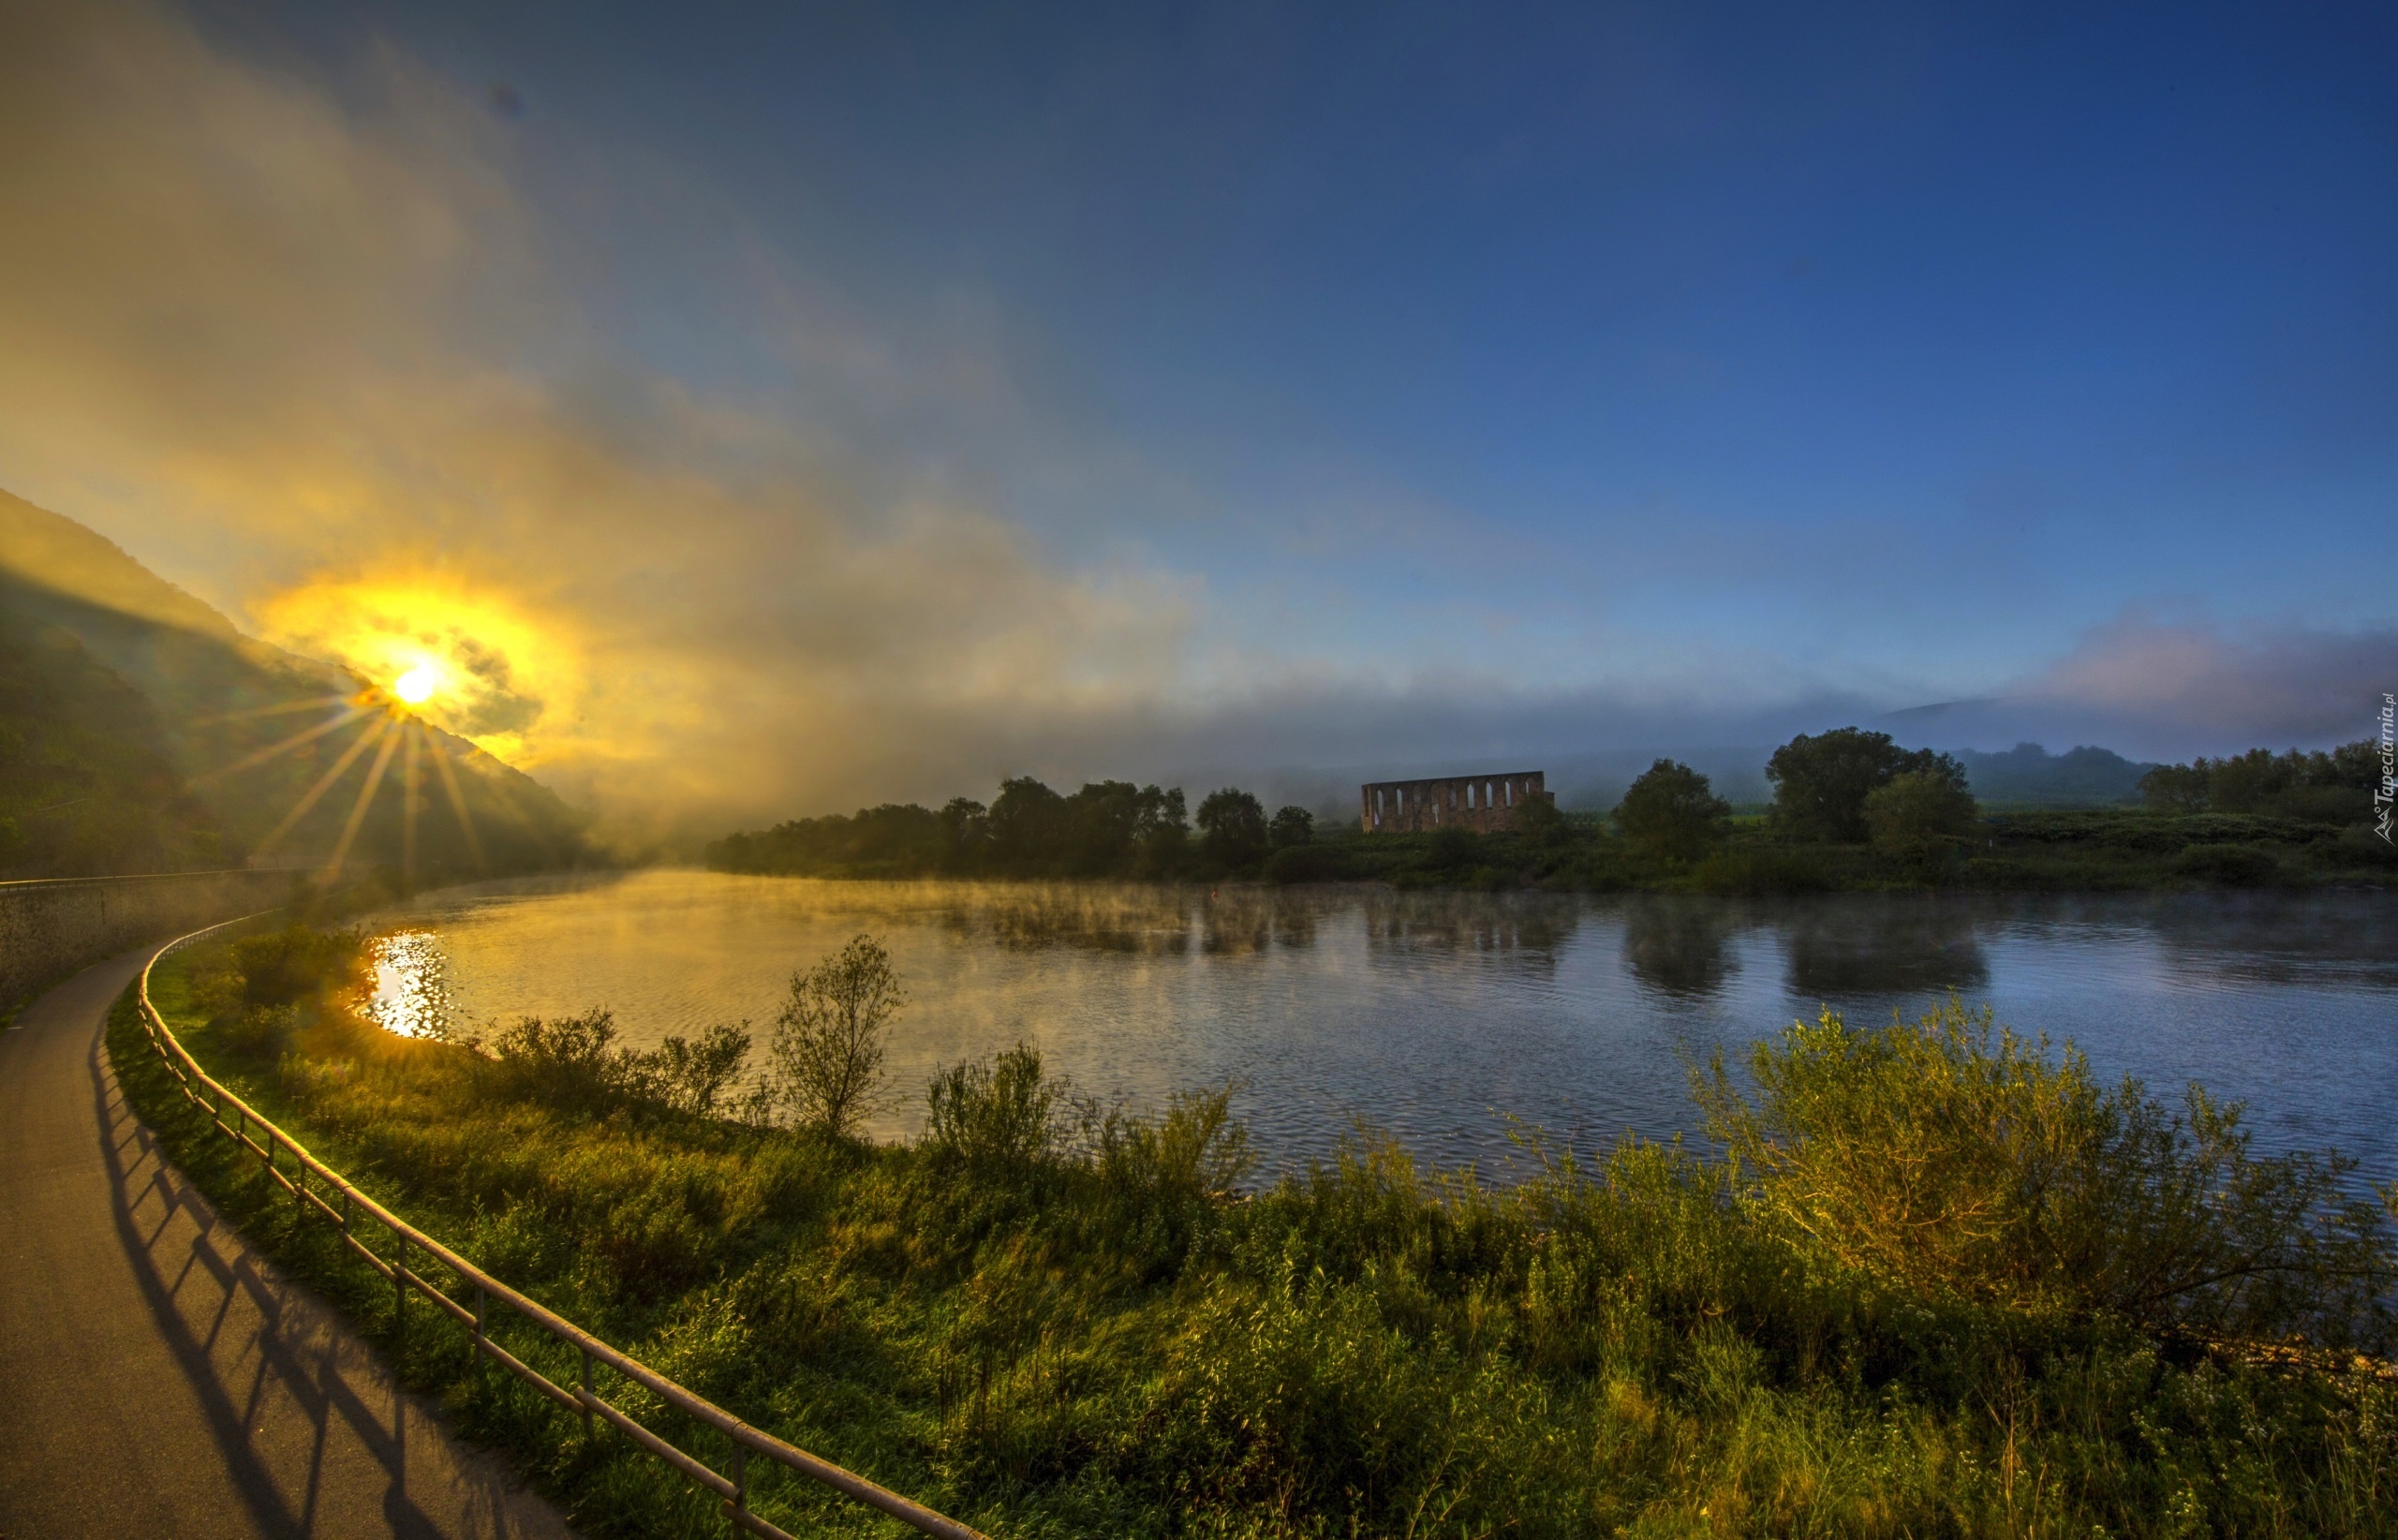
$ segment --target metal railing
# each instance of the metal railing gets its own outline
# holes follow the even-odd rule
[[[409,1293],[415,1291],[472,1333],[474,1347],[565,1409],[581,1413],[588,1438],[598,1418],[722,1500],[722,1512],[737,1529],[777,1540],[795,1540],[785,1531],[749,1511],[748,1460],[753,1455],[812,1479],[940,1540],[988,1540],[980,1533],[749,1425],[492,1277],[363,1193],[208,1074],[176,1038],[149,998],[150,970],[170,953],[242,919],[187,933],[159,949],[142,970],[137,992],[140,1016],[150,1041],[191,1103],[209,1115],[216,1129],[263,1162],[267,1175],[340,1230],[341,1240],[393,1285],[394,1333],[405,1337]],[[724,1474],[650,1429],[593,1390],[593,1365],[604,1365],[682,1414],[723,1435],[732,1444],[731,1474]],[[491,1340],[488,1310],[497,1303],[580,1355],[579,1384],[563,1387]],[[412,1250],[458,1277],[460,1292],[473,1291],[473,1308],[458,1302],[408,1264]],[[391,1236],[391,1259],[377,1255],[356,1232],[361,1220],[378,1225]]]

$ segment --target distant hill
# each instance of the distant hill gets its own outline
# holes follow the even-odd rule
[[[2139,780],[2154,765],[2128,760],[2107,748],[2084,746],[2052,756],[2039,744],[2023,743],[2006,752],[1951,751],[1965,767],[1973,795],[1987,805],[2035,807],[2096,807],[2138,804]]]
[[[401,866],[410,852],[408,760],[416,761],[413,865],[421,877],[538,869],[581,859],[585,819],[535,781],[457,737],[393,711],[346,672],[245,637],[224,615],[156,576],[91,529],[0,493],[0,878],[198,868],[238,864],[317,865],[341,851],[349,867]]]

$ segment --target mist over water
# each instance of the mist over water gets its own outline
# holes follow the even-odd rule
[[[435,1012],[467,1026],[608,1008],[629,1046],[747,1018],[763,1044],[790,976],[866,930],[886,940],[911,996],[888,1042],[894,1103],[872,1126],[882,1138],[913,1133],[934,1068],[1029,1040],[1088,1092],[1151,1106],[1173,1090],[1238,1079],[1237,1103],[1271,1170],[1325,1152],[1362,1120],[1390,1131],[1422,1157],[1505,1178],[1511,1116],[1586,1148],[1629,1129],[1656,1138],[1696,1130],[1685,1069],[1721,1044],[1737,1049],[1828,1003],[1859,1021],[1917,1013],[1952,988],[2021,1031],[2074,1039],[2106,1077],[2135,1074],[2169,1097],[2193,1078],[2222,1097],[2246,1098],[2260,1147],[2341,1147],[2376,1181],[2398,1177],[2398,1140],[2387,1114],[2398,1088],[2398,908],[2377,895],[2051,898],[1902,896],[1763,900],[1073,884],[863,883],[654,871],[612,878],[529,880],[445,891],[379,915],[377,1011],[398,1030]]]

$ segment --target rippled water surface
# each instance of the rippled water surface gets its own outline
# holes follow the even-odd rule
[[[440,1013],[467,1025],[607,1007],[632,1045],[729,1019],[770,1024],[791,975],[866,930],[886,939],[911,993],[889,1043],[893,1083],[909,1093],[877,1132],[911,1132],[933,1068],[1029,1039],[1088,1090],[1150,1103],[1171,1089],[1240,1079],[1240,1108],[1272,1164],[1323,1152],[1361,1118],[1389,1129],[1426,1157],[1497,1169],[1510,1153],[1509,1115],[1589,1145],[1629,1128],[1656,1137],[1693,1128],[1684,1064],[1719,1044],[1741,1045],[1828,1003],[1859,1018],[1917,1012],[1952,987],[2020,1029],[2076,1040],[2104,1074],[2136,1074],[2169,1090],[2190,1079],[2249,1103],[2260,1145],[2343,1148],[2376,1179],[2398,1177],[2398,903],[2377,895],[2042,898],[1830,896],[1777,901],[1074,885],[832,882],[665,871],[446,890],[380,916],[378,1011],[399,1030]]]

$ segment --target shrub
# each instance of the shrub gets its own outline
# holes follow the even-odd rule
[[[986,1064],[969,1062],[938,1071],[928,1088],[925,1148],[980,1174],[1018,1175],[1059,1160],[1070,1147],[1077,1109],[1066,1080],[1046,1076],[1038,1048],[1021,1043]]]
[[[2398,1271],[2387,1217],[2345,1187],[2353,1164],[2331,1155],[2254,1156],[2237,1105],[2218,1105],[2193,1086],[2182,1113],[2170,1113],[2131,1078],[2105,1090],[2077,1050],[2051,1062],[2046,1040],[2025,1041],[1953,1000],[1916,1023],[1853,1030],[1831,1010],[1753,1051],[1754,1101],[1733,1087],[1720,1052],[1696,1087],[1712,1134],[1727,1146],[1744,1202],[1769,1230],[1834,1271],[1913,1296],[2036,1315],[2114,1316],[2152,1328],[2381,1345],[2392,1339],[2386,1292]]]
[[[1721,850],[1709,856],[1695,872],[1696,884],[1706,892],[1721,894],[1798,893],[1826,891],[1833,884],[1821,858],[1804,849],[1768,846]]]
[[[348,930],[315,930],[296,924],[283,930],[247,937],[234,942],[230,950],[232,970],[239,980],[241,999],[251,1005],[289,1005],[312,998],[330,987],[349,982],[356,975],[363,953],[363,938]]]
[[[1917,770],[1902,773],[1871,792],[1865,800],[1864,814],[1873,846],[1880,852],[1919,868],[1932,867],[1951,856],[1978,812],[1975,799],[1965,788],[1944,774]]]
[[[218,1020],[220,1037],[234,1050],[255,1058],[277,1055],[292,1041],[302,1024],[303,1009],[296,1003],[248,1005]]]
[[[1435,830],[1425,841],[1424,866],[1431,871],[1451,873],[1470,870],[1479,864],[1483,846],[1481,837],[1466,827],[1455,824],[1445,824]]]
[[[792,978],[788,1000],[777,1018],[771,1047],[774,1069],[774,1097],[800,1124],[839,1136],[849,1136],[880,1103],[884,1049],[881,1035],[906,997],[886,948],[875,938],[861,933],[837,955]]]
[[[2226,886],[2255,887],[2272,885],[2281,874],[2281,865],[2272,852],[2256,846],[2227,843],[2206,843],[2188,846],[2174,861],[2174,870],[2187,876]]]
[[[1344,873],[1345,865],[1340,851],[1336,847],[1302,843],[1279,850],[1267,860],[1266,871],[1268,880],[1280,884],[1288,884],[1339,881]]]
[[[490,1077],[500,1093],[585,1111],[602,1110],[620,1100],[628,1085],[628,1055],[614,1047],[616,1032],[612,1013],[603,1009],[553,1020],[525,1016],[502,1031],[491,1045],[497,1056]]]
[[[633,1056],[629,1066],[636,1095],[676,1112],[697,1117],[713,1117],[725,1107],[725,1093],[739,1076],[753,1043],[748,1021],[736,1025],[720,1023],[704,1029],[696,1044],[679,1036],[667,1036],[657,1049]]]
[[[679,1036],[667,1036],[657,1049],[639,1051],[616,1047],[613,1014],[603,1009],[552,1020],[525,1016],[488,1044],[496,1055],[486,1074],[487,1085],[497,1093],[593,1114],[629,1105],[705,1118],[725,1111],[724,1093],[740,1074],[751,1044],[748,1025],[720,1024],[705,1029],[696,1044]]]
[[[1092,1162],[1100,1193],[1097,1227],[1118,1252],[1137,1260],[1146,1278],[1172,1273],[1185,1262],[1196,1238],[1220,1217],[1224,1203],[1254,1168],[1246,1128],[1231,1116],[1232,1086],[1215,1090],[1175,1094],[1162,1117],[1152,1119],[1111,1113],[1098,1127]]]

